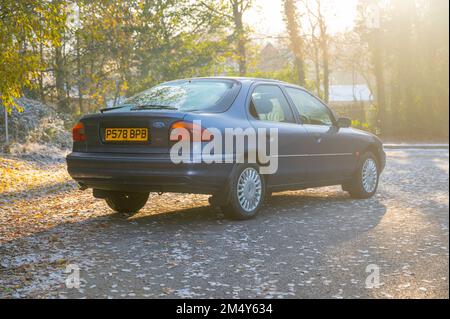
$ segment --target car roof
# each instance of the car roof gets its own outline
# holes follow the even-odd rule
[[[291,86],[300,88],[304,89],[303,87],[283,81],[279,80],[263,78],[251,77],[243,77],[223,76],[216,76],[212,77],[196,77],[177,80],[175,81],[190,80],[203,80],[201,79],[208,80],[215,80],[213,79],[219,80],[223,79],[224,80],[232,80],[240,82],[268,82],[286,85],[287,86]]]

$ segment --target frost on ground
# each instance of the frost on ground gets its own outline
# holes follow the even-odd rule
[[[71,146],[70,128],[73,123],[73,119],[69,118],[66,114],[59,114],[52,105],[47,105],[35,100],[25,98],[21,98],[16,101],[20,109],[20,111],[15,108],[9,116],[9,136],[12,143],[11,148],[12,153],[18,155],[25,155],[23,154],[34,155],[44,154],[54,158],[61,153],[60,149],[69,149]],[[2,115],[0,118],[0,149],[3,148],[5,129],[4,119]]]
[[[256,219],[245,222],[230,221],[208,206],[207,195],[152,194],[149,202],[141,212],[132,218],[121,217],[111,213],[102,200],[94,199],[90,191],[79,191],[68,175],[62,157],[51,158],[44,156],[0,156],[0,298],[192,298],[197,297],[252,298],[448,298],[448,245],[448,151],[391,151],[378,196],[364,201],[351,200],[339,187],[275,194],[268,205]],[[68,274],[64,273],[69,264],[79,266],[81,284],[78,289],[68,289],[65,284]],[[366,289],[366,281],[374,265],[380,269],[379,283],[375,288]]]

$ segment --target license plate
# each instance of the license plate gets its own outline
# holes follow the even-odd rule
[[[143,142],[148,141],[149,137],[147,128],[105,128],[105,141],[109,142],[124,141],[139,142]]]

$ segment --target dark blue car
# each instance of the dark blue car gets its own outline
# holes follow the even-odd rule
[[[369,198],[376,192],[380,175],[385,165],[386,158],[381,141],[374,135],[351,128],[351,120],[338,117],[319,99],[301,87],[278,81],[247,78],[195,78],[164,83],[128,99],[116,108],[104,109],[100,113],[84,116],[73,129],[73,152],[67,156],[68,171],[83,189],[92,188],[95,197],[104,199],[114,211],[122,213],[136,213],[146,204],[150,192],[171,192],[211,194],[210,204],[220,207],[228,217],[238,219],[247,219],[256,215],[267,196],[273,192],[334,185],[339,185],[354,198]]]

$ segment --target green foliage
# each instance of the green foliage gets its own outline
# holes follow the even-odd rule
[[[359,0],[359,10],[361,15],[356,28],[361,43],[369,43],[369,51],[367,55],[369,62],[377,50],[382,56],[382,65],[376,68],[383,71],[386,105],[382,106],[377,102],[377,114],[385,112],[384,123],[376,123],[377,127],[384,127],[383,135],[417,139],[435,137],[448,138],[449,132],[449,30],[448,26],[449,18],[449,1],[422,0],[391,0],[381,7],[380,30],[375,30],[367,28],[363,15],[364,7],[374,2],[370,0]],[[375,75],[375,65],[370,72]]]
[[[52,0],[0,0],[0,102],[9,110],[16,106],[15,99],[31,92],[34,98],[54,102],[64,113],[83,114],[105,106],[106,101],[118,101],[119,97],[131,95],[164,81],[188,77],[226,74],[278,79],[283,81],[302,84],[320,95],[325,95],[325,70],[322,78],[318,70],[325,61],[314,60],[311,35],[306,34],[298,17],[313,14],[295,5],[295,1],[282,1],[280,7],[285,14],[291,54],[282,54],[287,59],[272,72],[263,72],[258,68],[261,49],[251,38],[251,30],[245,25],[244,12],[259,1],[241,0],[95,0],[74,0],[70,1]],[[424,135],[448,137],[449,83],[448,1],[422,0],[390,0],[382,8],[379,43],[374,42],[374,31],[367,28],[362,16],[347,42],[351,42],[352,50],[344,50],[336,57],[322,48],[320,54],[329,55],[330,63],[342,62],[354,74],[362,74],[375,96],[377,91],[374,78],[373,56],[375,51],[382,54],[381,66],[385,79],[386,105],[377,101],[366,123],[353,123],[358,127],[376,132],[383,126],[388,134],[405,136]],[[79,8],[79,23],[75,23],[73,9],[75,3]],[[359,0],[360,10],[374,0]],[[341,43],[338,34],[329,43]],[[379,122],[381,111],[386,113],[383,123]],[[276,46],[289,46],[281,41]],[[337,71],[336,65],[331,65],[331,70]],[[313,80],[312,70],[317,73]]]
[[[296,82],[298,77],[297,74],[296,69],[290,64],[286,64],[284,68],[271,72],[264,72],[255,70],[255,71],[249,73],[248,76],[252,77],[261,78],[274,79],[291,83],[295,83]]]
[[[358,121],[360,120],[352,120],[352,127],[355,128],[363,130],[368,131],[370,130],[369,125],[368,123],[364,122],[365,123]]]
[[[62,3],[58,2],[31,0],[18,1],[12,0],[1,0],[0,6],[0,98],[3,106],[10,111],[12,107],[17,106],[14,100],[21,96],[24,87],[32,87],[38,71],[43,69],[45,65],[37,53],[39,46],[50,46],[59,43],[61,31],[64,26],[65,16],[61,13]]]
[[[74,40],[74,50],[66,52],[64,68],[67,82],[72,89],[76,87],[86,100],[84,104],[85,109],[78,109],[81,113],[104,106],[105,101],[125,95],[131,95],[163,81],[186,77],[211,74],[215,72],[220,72],[224,54],[228,50],[229,44],[228,39],[224,36],[228,22],[224,17],[218,15],[209,8],[215,3],[211,0],[194,3],[188,0],[156,1],[141,0],[131,1],[120,0],[116,1],[100,0],[102,1],[77,1],[80,11],[80,28],[67,32],[65,41],[69,43]]]
[[[270,79],[273,79],[290,83],[296,83],[298,80],[298,74],[296,68],[294,68],[292,64],[288,62],[282,69],[271,72],[254,71],[247,74],[250,77]],[[314,82],[311,80],[306,80],[306,88],[312,90],[314,87]]]

